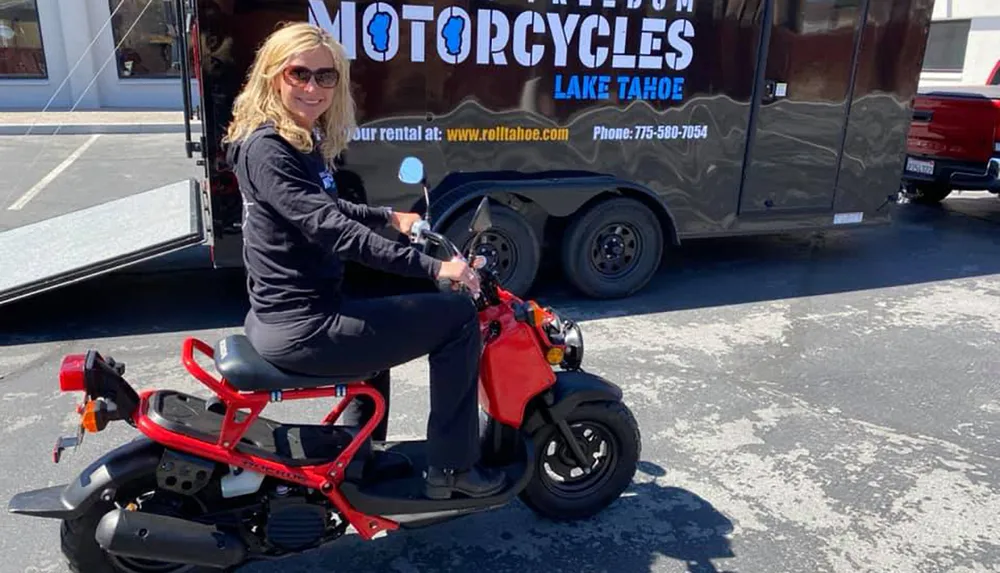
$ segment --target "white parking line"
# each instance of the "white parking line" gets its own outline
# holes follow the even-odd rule
[[[100,134],[94,134],[68,157],[25,193],[13,204],[7,210],[20,210],[31,200],[73,163],[99,138]]]

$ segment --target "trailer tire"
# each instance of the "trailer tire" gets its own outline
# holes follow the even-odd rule
[[[514,210],[503,205],[493,203],[489,206],[493,227],[480,238],[481,244],[476,253],[485,255],[490,263],[494,264],[503,287],[519,297],[524,296],[532,287],[537,275],[540,263],[541,247],[536,235],[528,221]],[[469,227],[475,212],[474,208],[469,208],[448,224],[447,229],[443,232],[466,254],[472,238]]]
[[[563,239],[562,250],[562,265],[567,280],[585,295],[600,299],[623,298],[631,295],[646,286],[658,270],[663,253],[663,231],[656,215],[645,205],[634,198],[616,197],[595,204],[578,214],[568,227]],[[610,254],[614,258],[602,259],[602,251]]]

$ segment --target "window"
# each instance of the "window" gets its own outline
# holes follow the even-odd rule
[[[37,9],[36,0],[0,0],[0,79],[16,78],[43,79],[47,78],[47,69]]]
[[[935,21],[931,23],[923,65],[923,71],[938,72],[963,72],[971,20],[947,20],[945,21]]]
[[[108,0],[112,16],[112,33],[117,50],[116,57],[119,78],[179,78],[181,74],[181,43],[178,35],[183,26],[178,26],[173,0]]]

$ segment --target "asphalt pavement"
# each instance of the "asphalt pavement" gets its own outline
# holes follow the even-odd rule
[[[553,281],[541,286],[535,296],[583,325],[586,367],[620,384],[641,426],[643,446],[640,470],[626,495],[600,516],[579,524],[543,522],[520,504],[425,530],[402,532],[368,543],[351,536],[311,554],[241,571],[315,572],[564,571],[605,572],[970,572],[1000,571],[1000,267],[1000,199],[980,193],[949,198],[941,208],[895,205],[893,225],[857,233],[697,241],[684,246],[645,291],[623,302],[586,301]],[[182,340],[191,335],[210,342],[240,329],[246,305],[239,271],[189,271],[139,276],[106,276],[0,307],[0,421],[5,440],[0,452],[0,502],[21,490],[68,482],[93,458],[136,434],[123,424],[94,437],[56,466],[50,460],[54,440],[73,431],[77,396],[59,394],[56,375],[62,356],[94,347],[127,363],[127,377],[137,388],[166,387],[207,395],[183,368],[179,357]],[[0,535],[5,572],[63,572],[56,522],[1,514]],[[426,359],[394,368],[390,437],[418,438],[424,435],[428,400]],[[134,173],[158,169],[162,179],[176,180],[185,167],[169,171],[176,135],[123,138],[118,148],[140,150]],[[110,169],[111,159],[86,167],[85,158],[101,145],[119,145],[104,135],[80,159],[78,182],[92,192],[128,180]],[[283,420],[320,420],[332,403],[284,403],[269,407],[265,414]],[[59,178],[29,203],[56,212],[72,197],[73,184]],[[69,154],[87,136],[47,140]],[[26,176],[21,190],[38,180]]]
[[[0,136],[0,211],[0,231],[28,224],[130,195],[189,178],[201,179],[204,172],[195,159],[187,157],[184,146],[185,134],[104,134]]]

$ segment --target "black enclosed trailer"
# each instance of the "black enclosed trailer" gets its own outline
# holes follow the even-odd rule
[[[204,163],[204,232],[218,266],[240,265],[242,202],[220,141],[257,46],[282,21],[311,21],[329,30],[345,47],[352,60],[351,77],[360,126],[335,175],[346,198],[423,212],[423,196],[395,179],[400,160],[413,154],[423,161],[432,185],[430,213],[434,227],[461,241],[468,217],[483,194],[494,198],[494,230],[481,247],[510,289],[522,294],[532,285],[543,259],[560,264],[566,280],[593,297],[626,296],[645,286],[671,246],[690,238],[861,226],[888,220],[888,204],[899,190],[909,126],[934,0],[416,0],[365,2],[338,0],[176,0],[192,33],[202,132],[191,134],[188,146]]]

